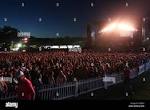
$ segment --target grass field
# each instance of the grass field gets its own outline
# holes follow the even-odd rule
[[[130,84],[133,85],[133,92],[134,90],[133,94],[129,94],[129,96],[126,96],[126,92],[125,88],[124,83],[122,83],[109,87],[107,90],[103,89],[102,89],[88,93],[84,95],[82,95],[76,98],[74,98],[72,99],[79,100],[150,100],[150,71],[146,72],[142,74],[136,78],[132,80]],[[145,78],[145,81],[142,79]]]

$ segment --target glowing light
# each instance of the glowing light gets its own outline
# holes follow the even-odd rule
[[[113,23],[109,25],[103,29],[102,28],[102,32],[111,32],[117,27],[117,23]]]
[[[106,26],[105,28],[100,31],[100,33],[103,32],[116,32],[123,31],[127,31],[132,32],[137,30],[130,24],[126,22],[115,22],[113,23],[112,23]]]
[[[52,49],[59,49],[59,46],[51,46]]]
[[[21,48],[22,46],[21,42],[20,44],[19,42],[17,45],[17,48]]]
[[[117,26],[118,30],[131,31],[135,31],[135,29],[133,28],[134,27],[129,24],[125,23],[120,23],[119,25],[118,23],[118,28]]]
[[[66,45],[62,45],[61,44],[60,49],[67,49],[67,46]]]

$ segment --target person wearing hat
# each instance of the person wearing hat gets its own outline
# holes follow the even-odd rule
[[[23,72],[22,71],[18,71],[16,74],[16,78],[18,82],[18,86],[16,92],[17,90],[18,99],[21,100],[34,100],[35,96],[35,91],[31,81],[25,77]]]

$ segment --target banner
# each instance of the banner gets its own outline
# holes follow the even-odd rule
[[[141,73],[145,72],[145,65],[144,64],[140,66],[139,67],[139,71],[138,75],[143,74]]]
[[[116,83],[116,78],[114,77],[109,77],[105,76],[104,78],[103,76],[103,82],[111,82]]]

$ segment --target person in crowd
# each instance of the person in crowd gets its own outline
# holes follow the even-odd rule
[[[16,75],[18,82],[18,86],[16,92],[17,90],[18,99],[21,100],[34,100],[35,98],[35,91],[33,86],[30,80],[25,77],[23,72],[22,71],[18,71],[16,74]]]

